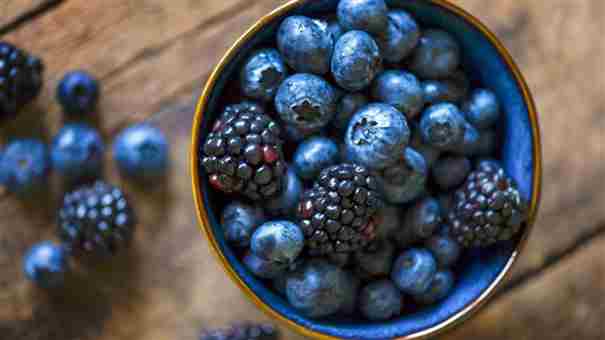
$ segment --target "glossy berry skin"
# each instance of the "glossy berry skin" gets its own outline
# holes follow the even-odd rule
[[[281,120],[287,124],[294,127],[302,133],[317,131],[328,124],[335,114],[338,100],[338,96],[335,88],[322,78],[311,74],[296,74],[287,78],[281,85],[278,90],[275,100],[275,107]]]
[[[425,292],[415,295],[414,298],[417,302],[426,305],[433,304],[442,300],[447,297],[453,288],[454,284],[454,276],[452,272],[448,270],[439,270],[435,274],[431,283],[429,287]]]
[[[382,54],[385,60],[391,63],[398,63],[411,54],[418,43],[420,38],[420,30],[418,25],[412,16],[404,10],[393,10],[388,12],[388,26],[386,30],[377,35],[377,42],[380,48]]]
[[[312,180],[317,177],[322,170],[327,167],[336,164],[339,160],[339,152],[337,144],[331,139],[323,137],[313,137],[302,142],[294,153],[292,165],[297,175],[304,180]]]
[[[402,225],[402,211],[401,207],[395,205],[385,204],[382,209],[380,209],[378,213],[374,219],[374,223],[376,224],[376,240],[382,240],[391,239],[392,237]]]
[[[464,136],[461,143],[453,147],[451,151],[458,155],[470,157],[477,155],[478,151],[484,147],[480,145],[480,131],[478,130],[472,125],[467,122],[463,125],[465,126]]]
[[[244,256],[243,262],[247,269],[254,275],[260,278],[267,279],[273,279],[278,277],[284,274],[287,269],[288,265],[283,263],[279,263],[274,261],[268,260],[261,257],[252,253],[249,253]]]
[[[359,276],[363,278],[371,278],[388,276],[391,271],[392,264],[395,257],[395,247],[388,241],[378,241],[361,251],[356,252],[354,257],[355,269]]]
[[[45,183],[49,173],[50,167],[50,162],[48,152],[46,146],[41,141],[32,139],[21,139],[10,142],[0,154],[0,184],[6,188],[11,192],[17,194],[27,194],[33,192]]]
[[[360,93],[348,93],[341,98],[337,107],[337,113],[332,121],[332,125],[340,134],[345,132],[352,117],[356,112],[368,104],[368,98],[364,94]]]
[[[462,109],[466,116],[466,120],[478,129],[484,129],[493,126],[498,120],[500,116],[500,107],[499,102],[496,96],[492,91],[485,89],[476,89],[471,95],[470,99],[464,103]]]
[[[67,73],[61,80],[58,85],[56,94],[57,100],[62,107],[65,113],[71,115],[80,115],[94,113],[100,96],[100,87],[96,78],[84,71],[77,70]]]
[[[283,188],[280,194],[266,202],[264,206],[268,213],[273,216],[280,216],[288,218],[295,216],[298,203],[303,194],[304,188],[302,181],[291,167],[289,167],[286,173],[285,179],[283,182]]]
[[[422,155],[411,148],[407,146],[404,150],[402,158],[398,163],[383,170],[378,182],[380,191],[385,199],[392,204],[398,204],[407,203],[412,201],[423,194],[426,190],[426,184],[429,174],[429,169]]]
[[[459,258],[461,253],[461,246],[452,238],[447,235],[435,235],[426,241],[425,245],[428,250],[432,252],[440,268],[448,268],[455,264]]]
[[[304,246],[304,236],[301,229],[297,224],[287,221],[270,221],[263,224],[253,233],[250,245],[252,253],[264,259],[274,262],[287,264],[291,263],[298,257]]]
[[[413,55],[410,67],[411,71],[420,77],[426,79],[439,79],[451,76],[460,64],[461,55],[460,46],[453,36],[449,33],[441,30],[433,29],[429,29],[423,33]]]
[[[37,285],[43,288],[55,288],[59,286],[64,282],[66,274],[69,270],[68,254],[65,248],[50,241],[44,241],[32,246],[25,255],[23,267],[26,277]]]
[[[148,179],[156,178],[165,174],[167,170],[169,162],[169,148],[167,139],[160,129],[149,124],[142,123],[131,126],[122,131],[116,138],[113,145],[113,157],[121,173],[133,178]]]
[[[442,151],[423,141],[421,132],[420,131],[419,124],[414,124],[412,130],[412,137],[410,143],[410,147],[422,155],[428,167],[430,167],[438,160],[442,153]]]
[[[401,152],[408,144],[410,137],[410,130],[406,120],[403,114],[392,106],[387,104],[377,103],[370,104],[361,109],[354,115],[349,124],[345,138],[347,156],[354,162],[373,170],[379,170],[395,164],[401,157]]]
[[[97,130],[85,124],[77,123],[65,125],[53,139],[51,150],[52,168],[68,179],[76,179],[96,175],[100,173],[103,161],[104,144]]]
[[[221,221],[226,241],[237,247],[245,247],[249,246],[252,235],[255,229],[265,221],[265,217],[262,209],[261,208],[235,201],[228,204],[223,210],[221,216]]]
[[[370,283],[361,290],[359,300],[360,310],[363,316],[369,320],[374,321],[389,320],[401,314],[403,306],[403,296],[394,283],[390,280],[381,280]]]
[[[331,35],[334,42],[335,43],[345,32],[338,21],[339,20],[329,20],[327,24],[327,29]]]
[[[456,71],[451,77],[440,80],[427,80],[422,82],[425,104],[431,104],[429,105],[446,102],[461,102],[466,97],[470,85],[467,77],[462,71]]]
[[[429,288],[437,271],[437,262],[431,253],[427,249],[413,248],[401,254],[394,263],[391,278],[394,283],[402,292],[412,295],[418,295],[426,292]]]
[[[350,283],[349,276],[342,269],[323,260],[311,260],[287,278],[286,287],[286,294],[288,302],[296,309],[306,316],[312,318],[319,318],[328,316],[337,312],[343,307],[347,300],[347,288]]]
[[[422,114],[420,122],[420,131],[423,142],[441,150],[450,150],[456,148],[464,140],[465,126],[465,121],[463,116],[459,109],[455,105],[448,103],[442,103],[428,107]]]
[[[371,84],[377,74],[379,74],[382,68],[382,59],[379,48],[375,40],[367,33],[363,31],[349,31],[343,35],[336,43],[331,61],[331,70],[335,80],[339,86],[351,92],[356,92],[364,89]]]
[[[406,211],[404,219],[405,227],[411,230],[415,237],[425,239],[431,236],[437,229],[442,220],[442,214],[439,203],[437,200],[431,197],[427,197],[417,202]]]
[[[375,34],[379,34],[385,31],[388,26],[388,9],[384,0],[341,0],[338,5],[337,10],[337,14],[339,23],[346,31],[355,30],[360,30]]]
[[[286,63],[297,72],[304,73],[312,73],[320,75],[327,73],[330,69],[330,59],[333,51],[334,41],[331,34],[324,25],[317,21],[304,16],[290,16],[283,21],[278,30],[277,35],[277,46]]]
[[[287,76],[288,70],[279,52],[275,49],[267,49],[269,48],[256,51],[246,60],[240,74],[240,86],[244,96],[266,102],[272,101],[280,84]]]
[[[467,158],[463,157],[448,156],[438,160],[432,167],[432,177],[441,190],[447,191],[456,188],[462,184],[472,169],[471,161]]]
[[[400,111],[405,114],[408,119],[412,119],[420,113],[424,105],[423,92],[421,84],[413,74],[407,72],[395,70],[390,70],[382,73],[376,78],[372,86],[372,95],[377,101],[392,105]]]

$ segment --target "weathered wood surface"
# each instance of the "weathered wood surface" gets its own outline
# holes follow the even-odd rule
[[[190,190],[187,159],[193,103],[209,71],[232,42],[246,27],[282,1],[277,0],[243,1],[135,0],[67,1],[12,25],[15,21],[44,1],[8,0],[9,5],[0,5],[0,29],[12,24],[4,38],[43,56],[47,64],[47,82],[42,96],[25,115],[0,130],[0,141],[23,135],[53,136],[63,122],[53,98],[54,85],[65,71],[84,67],[104,80],[99,124],[107,141],[129,122],[151,118],[167,132],[172,144],[172,167],[170,176],[151,193],[121,181],[108,161],[107,177],[126,186],[142,219],[133,248],[121,258],[95,269],[78,269],[67,290],[51,295],[35,289],[24,280],[20,270],[22,253],[33,243],[54,234],[53,219],[60,187],[55,179],[45,198],[36,202],[20,202],[7,195],[0,197],[0,339],[194,339],[200,327],[221,325],[236,319],[267,319],[238,290],[223,273],[198,230]],[[605,228],[604,140],[605,116],[605,81],[602,70],[605,51],[601,33],[605,31],[605,3],[599,0],[503,1],[459,0],[461,4],[489,25],[512,51],[533,90],[541,119],[544,149],[544,192],[540,215],[528,247],[508,284],[480,315],[446,338],[517,339],[558,338],[602,339],[605,329],[603,324],[605,267],[602,257]],[[301,339],[290,332],[286,339]]]

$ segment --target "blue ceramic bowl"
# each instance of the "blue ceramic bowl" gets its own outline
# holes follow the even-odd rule
[[[210,77],[199,101],[193,125],[191,164],[194,197],[201,226],[227,272],[248,296],[260,307],[276,319],[305,335],[317,339],[422,339],[434,336],[470,316],[489,298],[511,269],[526,241],[537,212],[541,180],[541,148],[536,111],[527,86],[509,54],[493,34],[479,21],[463,10],[444,0],[392,0],[387,2],[393,8],[402,8],[412,13],[423,26],[440,27],[455,35],[462,47],[464,55],[464,67],[474,80],[493,90],[503,104],[505,115],[500,124],[504,138],[501,154],[506,170],[517,182],[523,195],[530,201],[530,218],[523,234],[513,241],[490,248],[467,253],[461,264],[453,294],[439,304],[421,309],[387,322],[370,322],[342,319],[313,320],[305,317],[289,306],[287,302],[248,272],[226,243],[219,223],[220,209],[224,198],[211,190],[206,179],[200,176],[198,149],[222,106],[235,95],[232,84],[243,58],[251,51],[267,42],[272,42],[279,23],[288,15],[299,14],[318,16],[335,13],[338,0],[295,0],[284,5],[261,19],[238,40],[222,59]]]

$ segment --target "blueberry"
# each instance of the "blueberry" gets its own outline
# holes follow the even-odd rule
[[[465,122],[465,127],[464,136],[461,143],[458,145],[453,147],[451,151],[457,154],[470,157],[476,155],[479,150],[483,146],[480,146],[480,132],[473,126],[467,122]]]
[[[442,30],[431,29],[424,32],[421,37],[418,45],[414,53],[410,67],[413,72],[422,78],[429,79],[438,79],[450,76],[456,69],[460,63],[461,53],[459,45],[452,35]]]
[[[440,188],[445,191],[456,188],[462,184],[472,169],[472,165],[469,159],[462,157],[448,156],[438,160],[432,167],[432,177]]]
[[[429,288],[437,271],[437,264],[433,256],[428,250],[424,249],[413,248],[401,254],[394,263],[391,278],[398,288],[405,293],[412,295],[418,295],[426,292]]]
[[[388,276],[391,271],[392,264],[395,256],[395,247],[388,241],[378,241],[362,251],[356,252],[354,258],[357,273],[363,278],[368,278]]]
[[[420,30],[418,25],[412,16],[405,11],[401,10],[393,10],[388,12],[388,26],[386,31],[380,33],[377,37],[377,42],[380,48],[382,54],[385,60],[391,63],[399,63],[410,54],[418,44],[420,37]]]
[[[427,197],[417,202],[406,211],[404,219],[405,227],[412,231],[415,236],[419,238],[428,238],[436,231],[442,219],[442,214],[439,203],[437,200],[431,197]]]
[[[376,233],[376,239],[382,240],[391,239],[394,234],[401,228],[402,224],[402,220],[401,207],[396,206],[388,204],[384,204],[377,214],[374,218],[375,227]]]
[[[245,62],[240,75],[240,84],[243,94],[248,97],[259,100],[268,102],[273,100],[279,86],[287,76],[287,68],[279,52],[275,49],[262,49],[253,53]]]
[[[418,124],[414,124],[413,127],[412,137],[410,143],[410,147],[417,151],[418,153],[422,155],[428,167],[431,167],[434,163],[439,158],[442,153],[442,151],[428,144],[424,143]]]
[[[278,90],[275,100],[275,106],[281,120],[299,130],[303,133],[313,131],[317,131],[328,124],[336,113],[338,97],[336,90],[326,81],[322,78],[311,74],[296,74],[287,78],[281,85]]]
[[[165,174],[168,167],[169,149],[167,140],[163,133],[157,128],[149,124],[142,123],[133,125],[127,128],[117,136],[113,145],[113,157],[121,173],[135,178],[146,179],[156,178]]]
[[[55,288],[59,286],[64,282],[66,274],[69,270],[68,255],[66,249],[49,241],[44,241],[33,246],[26,254],[24,260],[24,272],[27,278],[42,288]]]
[[[231,202],[223,209],[221,217],[221,222],[224,232],[225,238],[229,243],[239,247],[245,247],[249,246],[252,235],[255,229],[264,222],[265,218],[262,209],[239,202]]]
[[[369,284],[362,289],[359,299],[360,310],[363,316],[372,321],[388,320],[401,314],[403,306],[402,302],[403,298],[402,294],[391,280],[380,280]]]
[[[331,70],[335,80],[341,87],[351,92],[360,91],[370,85],[376,76],[382,70],[382,60],[378,46],[373,38],[368,34],[362,31],[349,31],[343,35],[336,43],[331,61]]]
[[[460,102],[467,94],[469,87],[469,81],[464,73],[460,71],[456,71],[452,77],[441,80],[427,80],[422,82],[422,85],[425,104],[434,104],[446,102]]]
[[[277,216],[290,217],[295,215],[296,209],[304,190],[302,181],[291,168],[288,168],[281,193],[274,198],[268,201],[265,205],[266,210],[273,216]]]
[[[84,71],[73,71],[66,74],[61,80],[57,88],[56,96],[59,103],[62,107],[65,113],[75,115],[85,114],[94,112],[96,108],[99,97],[100,90],[98,81],[91,75]]]
[[[350,93],[345,95],[341,98],[337,107],[337,113],[332,122],[332,126],[336,128],[339,133],[345,132],[352,117],[355,113],[363,107],[367,105],[368,99],[364,94],[358,93]]]
[[[51,156],[53,168],[68,179],[78,179],[84,177],[98,175],[102,169],[104,147],[102,139],[97,130],[85,124],[78,123],[65,125],[53,139],[51,150]]]
[[[8,144],[5,149],[0,155],[0,184],[7,188],[11,192],[18,194],[27,194],[42,186],[48,177],[50,166],[49,158],[46,146],[40,141],[32,139],[19,139]]]
[[[358,294],[361,286],[361,280],[355,275],[349,272],[345,272],[345,276],[346,278],[344,288],[344,296],[342,305],[339,311],[346,315],[350,315],[354,314],[357,307]]]
[[[370,169],[376,170],[383,169],[396,163],[401,157],[401,152],[408,144],[410,137],[410,130],[404,115],[392,106],[387,104],[375,103],[377,104],[370,104],[359,110],[352,118],[346,133],[345,142],[347,155],[355,162],[365,166]]]
[[[328,20],[328,24],[327,28],[332,37],[334,43],[345,33],[344,29],[340,26],[340,23],[336,20],[330,20],[329,22]]]
[[[305,180],[312,180],[325,168],[338,162],[339,158],[339,150],[337,144],[329,138],[321,137],[313,137],[301,143],[296,150],[293,157],[293,167],[296,173],[301,178]]]
[[[252,253],[249,253],[244,256],[243,262],[246,267],[254,275],[261,278],[266,279],[272,279],[280,276],[284,274],[288,268],[287,264],[277,262],[265,259]]]
[[[464,140],[465,126],[465,120],[459,109],[454,104],[446,103],[441,103],[428,107],[422,114],[420,124],[420,130],[423,142],[441,150],[453,149],[459,145]]]
[[[471,94],[471,98],[466,102],[464,104],[462,108],[468,121],[477,128],[482,129],[488,128],[494,125],[498,120],[500,116],[500,106],[497,97],[492,91],[485,89],[477,89]]]
[[[330,69],[330,59],[332,55],[334,45],[334,41],[329,30],[317,21],[304,16],[290,16],[283,21],[278,30],[277,35],[277,45],[286,63],[296,71],[302,73],[312,73],[321,75],[327,73]]]
[[[452,272],[448,270],[440,270],[435,274],[431,283],[428,289],[424,292],[416,295],[414,299],[418,302],[426,305],[433,304],[447,297],[453,288],[454,284],[454,276]]]
[[[288,264],[293,262],[301,252],[304,245],[304,237],[301,229],[297,224],[287,221],[270,221],[263,224],[253,233],[251,241],[251,249],[252,253],[262,258],[273,262],[284,263]]]
[[[448,268],[455,264],[459,257],[461,252],[461,248],[459,244],[452,238],[446,235],[436,235],[427,240],[425,245],[433,254],[438,264],[442,268]]]
[[[372,96],[378,101],[392,105],[400,111],[404,113],[408,119],[412,119],[420,113],[424,105],[423,93],[421,85],[417,78],[413,74],[402,71],[390,70],[382,73],[376,78],[372,86]]]
[[[346,304],[347,300],[350,277],[340,268],[325,261],[319,260],[311,260],[298,270],[287,278],[286,287],[286,295],[289,302],[293,307],[308,317],[315,318],[319,318],[331,315],[339,311]]]
[[[342,0],[338,3],[337,12],[338,20],[340,24],[346,31],[355,30],[360,30],[375,34],[381,34],[388,28],[388,9],[384,0]]]
[[[396,164],[386,168],[378,177],[378,186],[381,193],[388,202],[395,204],[407,203],[422,195],[426,190],[426,184],[429,173],[428,167],[422,155],[411,148],[407,146],[404,150],[402,159]]]

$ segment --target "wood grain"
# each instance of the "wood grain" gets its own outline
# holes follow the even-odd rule
[[[37,14],[49,8],[54,5],[58,4],[61,0],[4,0],[0,5],[0,35],[5,31],[13,28],[20,24],[24,23],[29,19],[30,19]]]

